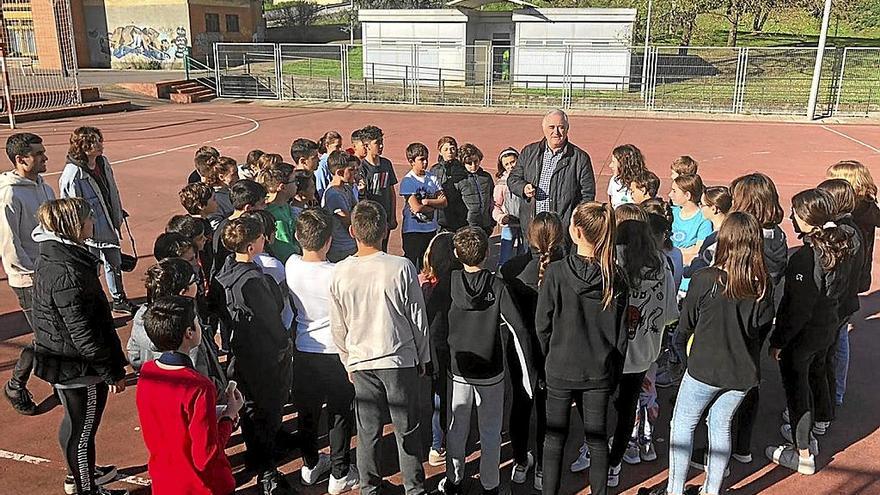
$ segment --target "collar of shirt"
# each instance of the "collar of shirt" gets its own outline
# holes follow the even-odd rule
[[[558,156],[556,155],[561,155],[565,150],[568,143],[566,142],[562,147],[555,151],[553,150],[549,147],[549,143],[545,144],[545,152],[548,152],[554,157]]]

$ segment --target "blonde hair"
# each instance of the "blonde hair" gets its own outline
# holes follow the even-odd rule
[[[585,202],[577,206],[572,215],[572,223],[594,247],[594,256],[600,267],[603,281],[603,308],[607,309],[611,304],[614,298],[614,288],[616,267],[615,262],[615,220],[614,209],[609,203]]]
[[[49,231],[64,239],[79,243],[85,222],[92,214],[92,209],[86,200],[76,197],[53,200],[44,203],[38,208],[37,217],[40,224],[44,229]]]
[[[868,168],[860,162],[853,160],[845,160],[837,163],[829,167],[826,173],[829,178],[838,178],[843,179],[851,184],[858,199],[868,200],[872,202],[876,202],[878,189]]]

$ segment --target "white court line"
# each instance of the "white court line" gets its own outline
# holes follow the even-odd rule
[[[848,135],[846,134],[831,128],[825,125],[820,126],[826,130],[863,146],[877,153],[880,153],[880,149]]]
[[[8,459],[13,461],[26,463],[35,465],[52,464],[51,460],[20,453],[12,452],[0,449],[0,459]],[[128,476],[123,478],[117,477],[116,481],[120,481],[126,483],[141,486],[151,486],[151,480],[136,476]]]
[[[179,110],[178,112],[195,113],[209,115],[217,115],[235,118],[253,123],[253,127],[243,132],[195,143],[170,148],[147,154],[114,161],[112,163],[113,166],[120,164],[157,156],[185,149],[244,136],[253,132],[260,128],[260,123],[253,119],[234,114],[230,114],[211,112],[194,111],[186,110]],[[43,176],[59,175],[64,171],[60,171],[44,174]]]

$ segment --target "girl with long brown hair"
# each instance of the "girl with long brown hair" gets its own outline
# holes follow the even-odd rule
[[[627,299],[626,279],[615,264],[615,217],[612,205],[586,201],[574,209],[568,231],[575,248],[573,254],[548,266],[539,292],[536,313],[536,331],[544,360],[547,389],[547,429],[544,446],[544,494],[557,494],[560,488],[563,448],[568,435],[572,399],[582,403],[585,436],[591,455],[590,477],[592,493],[599,495],[607,494],[608,450],[606,424],[608,402],[622,375],[627,344],[627,336],[624,317]]]
[[[109,291],[113,299],[113,311],[126,316],[132,316],[138,308],[127,299],[123,284],[120,230],[124,219],[127,215],[123,208],[118,187],[114,177],[113,169],[104,154],[103,135],[99,129],[92,127],[79,127],[73,131],[69,139],[70,145],[66,163],[59,182],[61,198],[84,198],[92,208],[95,222],[93,234],[85,242],[92,254],[101,258]]]
[[[625,274],[628,286],[627,325],[628,344],[615,407],[617,416],[614,438],[609,457],[608,487],[618,486],[622,461],[632,464],[639,463],[643,456],[648,462],[657,458],[649,435],[639,435],[639,430],[634,428],[637,409],[647,373],[659,356],[666,327],[676,321],[679,313],[675,296],[677,291],[670,266],[656,242],[648,223],[647,214],[640,205],[624,204],[614,210],[617,217],[617,263]],[[643,423],[650,420],[646,407],[639,407],[640,426],[647,426]]]
[[[613,175],[609,181],[607,192],[610,203],[614,207],[633,202],[630,187],[633,181],[647,170],[643,153],[633,144],[624,144],[614,148],[609,166]]]
[[[692,277],[688,293],[684,300],[680,322],[674,337],[674,344],[686,362],[687,368],[676,399],[670,432],[669,481],[663,492],[673,495],[683,495],[693,444],[694,431],[707,409],[709,440],[707,478],[699,493],[714,495],[720,494],[724,474],[731,452],[731,426],[734,413],[750,388],[756,386],[760,379],[760,349],[773,321],[772,287],[762,258],[753,255],[762,245],[761,229],[757,220],[748,213],[739,212],[731,214],[724,222],[718,234],[718,244],[713,266],[700,270]]]
[[[853,219],[861,231],[865,244],[865,261],[864,268],[859,271],[859,293],[870,290],[872,275],[874,239],[876,227],[880,227],[880,208],[877,204],[877,187],[869,169],[860,162],[852,160],[838,162],[829,168],[826,175],[830,178],[844,179],[852,185],[855,195],[855,205],[852,213]]]
[[[535,313],[539,288],[543,284],[547,268],[553,262],[562,258],[565,232],[558,214],[550,212],[541,212],[535,216],[528,234],[529,252],[513,258],[501,266],[499,273],[508,286],[512,297],[521,314],[530,315]],[[513,452],[514,464],[511,481],[519,485],[526,481],[528,470],[535,465],[534,488],[540,491],[543,486],[542,462],[546,423],[546,390],[540,387],[534,391],[533,398],[520,386],[524,370],[512,366],[510,370],[513,393],[509,431]],[[533,406],[536,412],[535,449],[534,455],[528,451],[530,422]],[[528,329],[533,338],[532,348],[537,352],[533,362],[541,363],[543,359],[540,355],[534,327]],[[538,375],[543,379],[543,368],[538,365]],[[527,319],[526,323],[533,323],[534,319]],[[509,362],[514,363],[519,361],[512,358]]]
[[[796,231],[802,236],[804,243],[789,259],[785,274],[785,289],[776,319],[776,327],[770,339],[770,355],[779,362],[788,409],[783,419],[792,426],[783,425],[782,434],[790,437],[794,445],[771,446],[766,449],[767,456],[774,462],[804,474],[813,474],[815,470],[815,457],[818,453],[818,444],[814,436],[814,395],[811,388],[810,375],[818,366],[824,354],[837,337],[840,301],[846,291],[852,235],[836,223],[833,197],[827,192],[817,189],[809,189],[796,194],[792,199],[792,220]]]

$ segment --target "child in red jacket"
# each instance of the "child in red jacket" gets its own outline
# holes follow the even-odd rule
[[[143,365],[137,389],[137,407],[145,443],[150,453],[148,467],[154,493],[190,495],[229,495],[236,489],[231,467],[225,453],[225,446],[237,425],[238,413],[245,401],[232,381],[226,392],[226,407],[218,414],[215,387],[210,380],[195,370],[188,352],[199,345],[201,329],[195,321],[195,305],[192,299],[179,295],[156,300],[146,312],[144,322],[147,335],[162,354],[159,358]]]

